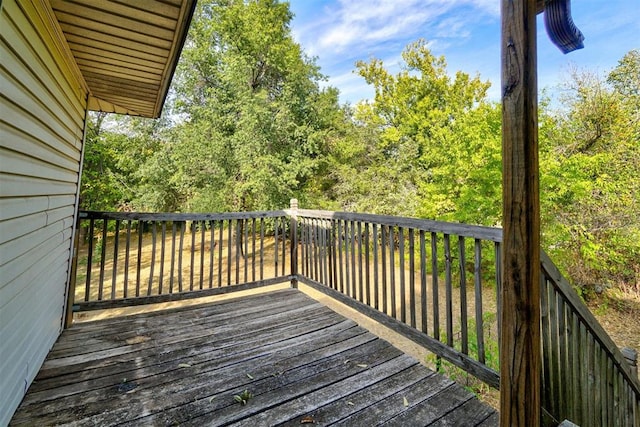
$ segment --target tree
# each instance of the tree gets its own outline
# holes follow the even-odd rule
[[[562,97],[560,109],[541,108],[541,201],[543,220],[543,242],[578,287],[588,292],[596,288],[616,285],[640,291],[640,180],[640,125],[638,120],[637,97],[640,87],[638,83],[639,57],[637,51],[631,51],[606,78],[586,71],[572,70]]]
[[[341,186],[355,188],[351,203],[358,209],[391,214],[418,215],[424,217],[494,225],[500,220],[500,116],[498,107],[487,102],[486,95],[489,83],[459,71],[453,78],[448,74],[444,57],[434,57],[424,39],[407,46],[403,53],[404,67],[397,75],[390,74],[379,59],[357,63],[358,71],[375,90],[374,102],[358,105],[354,118],[365,130],[362,135],[364,139],[359,145],[344,148],[346,152],[357,150],[345,158],[347,165],[342,164]],[[377,183],[373,188],[366,183]]]
[[[203,1],[199,3],[190,34],[176,76],[177,112],[183,120],[174,131],[173,141],[165,149],[174,163],[171,181],[179,183],[186,195],[181,209],[201,211],[224,210],[247,210],[283,208],[294,195],[304,200],[305,188],[314,185],[313,179],[322,167],[334,125],[345,119],[338,104],[337,90],[331,89],[319,90],[319,83],[323,78],[313,61],[305,56],[300,47],[291,37],[289,25],[292,16],[287,4],[272,0],[231,0],[222,2]]]

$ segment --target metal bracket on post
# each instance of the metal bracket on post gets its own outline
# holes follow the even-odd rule
[[[291,288],[298,288],[298,270],[297,266],[298,262],[298,256],[297,252],[298,244],[297,221],[298,204],[298,200],[294,198],[290,200],[290,217],[291,225],[290,229],[291,241],[290,255],[291,269]]]

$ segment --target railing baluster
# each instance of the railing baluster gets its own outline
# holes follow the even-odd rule
[[[174,289],[175,265],[176,240],[177,228],[176,221],[172,221],[171,240],[172,238],[171,249],[170,268],[169,289],[169,293],[173,293]]]
[[[559,403],[561,398],[560,377],[560,370],[558,346],[558,331],[557,327],[558,323],[558,308],[556,302],[555,293],[552,287],[550,286],[547,294],[549,314],[549,341],[550,355],[549,360],[550,364],[549,367],[551,378],[551,392],[553,407],[553,413],[559,415],[562,408]]]
[[[363,262],[362,239],[363,239],[361,222],[359,220],[357,223],[357,232],[358,254],[358,301],[363,302],[364,300],[363,295],[364,291],[363,286],[364,286],[363,279]]]
[[[195,222],[191,220],[190,227],[191,238],[190,255],[190,263],[189,290],[193,292],[194,284],[194,266],[195,254]]]
[[[567,355],[566,338],[566,320],[564,310],[564,302],[561,295],[554,291],[557,319],[557,326],[558,330],[557,334],[558,340],[558,367],[561,372],[568,372],[564,369],[566,366]],[[570,405],[566,396],[571,392],[567,387],[569,381],[558,381],[559,391],[558,397],[559,395],[558,405],[563,408],[564,418],[568,418],[570,411]]]
[[[222,287],[222,283],[223,283],[222,279],[223,263],[223,251],[224,241],[223,237],[224,233],[224,220],[220,220],[218,223],[219,230],[218,237],[218,288]],[[261,260],[261,266],[262,264],[262,258]]]
[[[311,222],[311,236],[312,254],[313,276],[312,276],[314,280],[318,280],[319,276],[319,264],[318,260],[319,256],[318,233],[318,220],[314,218]]]
[[[252,232],[252,281],[256,281],[256,219],[252,217],[252,222],[251,226]]]
[[[235,284],[240,284],[240,258],[242,250],[242,225],[241,219],[236,220],[235,239]],[[275,221],[276,226],[275,263],[275,268],[276,274],[278,269],[278,249],[277,240],[278,242],[277,233],[277,218]]]
[[[152,245],[151,254],[150,271],[148,284],[147,295],[148,296],[152,294],[153,278],[154,269],[155,263],[156,250],[157,230],[157,226],[156,221],[152,221]]]
[[[594,374],[595,378],[594,393],[595,408],[594,425],[603,425],[604,419],[602,416],[604,407],[603,404],[601,390],[603,385],[602,382],[602,366],[601,362],[603,359],[603,352],[601,347],[595,341],[594,354]]]
[[[336,221],[332,219],[331,222],[331,227],[332,237],[331,235],[332,243],[331,241],[332,249],[332,267],[333,271],[332,280],[332,287],[336,290],[338,290],[338,273],[337,246],[339,243],[339,236],[336,234],[337,230]]]
[[[445,315],[446,319],[447,346],[453,347],[453,305],[452,296],[453,292],[452,279],[452,266],[451,268],[452,261],[450,245],[450,235],[445,233],[443,237],[444,243],[445,271],[445,305],[446,311]]]
[[[163,292],[163,286],[165,255],[166,228],[166,222],[163,221],[161,227],[161,250],[160,263],[159,272],[158,293],[160,296]]]
[[[374,302],[374,307],[376,310],[380,310],[379,301],[379,282],[378,267],[379,263],[378,256],[378,225],[374,222],[372,227],[373,237],[373,270]]]
[[[280,268],[284,277],[287,266],[287,262],[286,258],[287,254],[287,224],[285,218],[281,218],[282,224],[282,263]],[[279,276],[277,270],[274,277]]]
[[[84,301],[90,301],[91,291],[91,281],[93,262],[94,235],[95,220],[91,218],[89,223],[88,252],[86,280],[85,283],[85,294]]]
[[[610,360],[608,356],[604,350],[601,355],[600,365],[601,371],[601,386],[599,391],[600,395],[600,398],[603,403],[603,410],[601,416],[601,421],[600,425],[605,426],[612,425],[609,417],[610,413],[609,407],[610,403],[608,391],[609,369],[609,364]]]
[[[502,295],[501,296],[502,278],[502,266],[501,243],[499,242],[494,242],[495,266],[495,275],[496,297],[496,303],[497,311],[496,309],[497,319],[497,336],[499,337],[501,333],[501,322],[502,320],[500,314],[502,305],[501,301]]]
[[[132,228],[131,220],[128,220],[126,228],[126,240],[125,253],[124,276],[124,288],[123,297],[128,299],[128,278],[130,257],[131,237],[131,226]]]
[[[313,256],[314,251],[313,240],[313,220],[306,218],[305,221],[305,228],[304,232],[305,236],[305,264],[306,276],[312,278],[314,277]]]
[[[114,245],[112,265],[112,272],[111,295],[111,300],[116,298],[117,277],[118,265],[119,237],[120,225],[120,220],[116,220],[115,222]]]
[[[179,292],[183,292],[183,258],[184,240],[186,229],[186,221],[180,221],[180,238],[179,242],[178,263],[178,284]]]
[[[331,255],[331,240],[330,221],[325,219],[323,222],[323,241],[324,253],[325,271],[325,275],[324,282],[327,286],[331,287],[332,276]]]
[[[427,263],[425,231],[420,229],[419,233],[420,245],[420,272],[421,312],[421,331],[426,334],[428,334],[428,319],[427,296]]]
[[[357,238],[356,233],[356,224],[354,221],[350,221],[349,227],[350,229],[350,247],[351,273],[351,278],[350,276],[351,284],[352,298],[357,299],[357,281],[356,258],[356,242]]]
[[[135,296],[138,297],[140,296],[141,280],[142,251],[143,243],[144,225],[143,221],[139,220],[137,229],[138,239],[137,255],[136,266],[137,266],[136,273],[136,285]]]
[[[318,276],[317,280],[321,283],[325,283],[325,273],[324,266],[325,268],[324,243],[324,234],[323,230],[324,220],[320,219],[316,221],[317,242],[318,250]]]
[[[433,336],[436,340],[440,339],[439,307],[439,297],[438,270],[437,247],[437,235],[435,232],[431,232],[431,259],[432,263],[431,270],[432,277],[433,311]]]
[[[587,408],[588,412],[587,417],[590,425],[595,425],[595,416],[596,400],[595,402],[593,391],[595,386],[594,365],[594,342],[593,338],[589,333],[587,336],[587,330],[585,329],[586,338],[587,340],[586,347],[587,357],[586,370],[587,374],[586,381],[587,385],[586,389],[589,400],[587,404]]]
[[[347,295],[352,297],[351,290],[350,259],[350,246],[351,246],[349,221],[344,221],[344,226],[345,230],[344,234],[345,250],[345,290]]]
[[[308,277],[307,264],[306,266],[307,257],[306,253],[307,245],[307,231],[306,218],[302,217],[298,217],[298,228],[300,236],[300,245],[299,258],[300,272],[302,276]]]
[[[386,255],[387,245],[387,238],[386,233],[387,227],[383,225],[381,227],[381,262],[380,262],[382,270],[382,293],[383,313],[388,314],[387,289],[387,259]]]
[[[263,280],[264,276],[264,266],[265,262],[264,253],[264,218],[261,218],[260,221],[260,280]]]
[[[398,230],[399,254],[399,268],[400,290],[399,296],[400,300],[400,315],[402,323],[406,323],[406,295],[405,272],[405,244],[404,239],[405,239],[403,227],[399,227]]]
[[[459,235],[458,240],[459,272],[460,276],[459,285],[460,283],[460,311],[461,345],[461,350],[463,354],[468,354],[468,309],[466,289],[466,253],[465,238]]]
[[[474,277],[475,295],[476,327],[478,354],[478,361],[484,364],[485,362],[485,348],[483,318],[483,311],[481,271],[481,239],[475,239]]]
[[[200,273],[199,288],[200,290],[204,289],[204,275],[205,253],[205,237],[206,229],[204,221],[199,221],[198,223],[200,226]]]
[[[101,244],[100,249],[101,247],[101,256],[100,265],[99,280],[98,299],[103,300],[104,275],[105,275],[106,250],[107,242],[107,236],[108,220],[104,218],[103,224]]]
[[[411,327],[416,328],[416,319],[415,278],[415,242],[414,229],[410,227],[408,231],[409,247],[409,288],[410,322]]]
[[[370,272],[370,231],[369,222],[365,222],[365,229],[364,233],[365,239],[364,247],[365,246],[365,270],[366,278],[365,276],[366,298],[366,304],[371,307],[371,295]]]
[[[576,423],[581,423],[581,404],[580,379],[580,368],[578,363],[572,363],[569,372],[571,376],[571,387],[566,391],[572,396],[572,404],[573,410],[572,419]],[[579,322],[578,317],[573,313],[570,318],[571,322],[570,334],[571,340],[571,344],[569,348],[569,360],[578,360],[580,348],[579,335]]]
[[[230,218],[228,221],[227,240],[227,286],[231,286],[231,282],[232,260],[232,232],[233,222]]]
[[[544,407],[555,417],[559,416],[555,403],[557,399],[555,387],[556,386],[554,374],[557,364],[557,355],[554,355],[554,345],[553,341],[554,335],[553,331],[554,319],[557,316],[555,306],[555,297],[543,275],[541,275],[541,332],[543,352],[543,367],[544,367],[542,388],[543,392],[542,399]]]
[[[344,241],[342,227],[342,220],[337,220],[338,228],[338,248],[339,256],[338,254],[339,272],[339,282],[340,292],[343,293],[345,292],[344,287],[344,275],[343,252],[343,245]]]
[[[210,219],[209,224],[210,235],[209,240],[209,274],[208,272],[209,280],[208,286],[211,290],[213,287],[214,265],[215,241],[215,232],[214,221]]]
[[[580,393],[582,394],[581,399],[582,406],[581,407],[582,418],[581,425],[588,425],[589,399],[590,394],[589,390],[588,371],[588,364],[585,360],[580,367]],[[580,321],[580,343],[579,345],[580,353],[584,355],[588,348],[586,326]],[[616,425],[624,425],[619,423]]]
[[[244,239],[244,279],[245,283],[249,281],[248,278],[248,243],[249,239],[248,232],[248,221],[246,220],[242,220],[243,221]],[[283,261],[283,267],[284,265],[284,259]],[[283,247],[284,249],[284,244]]]
[[[390,288],[389,292],[390,294],[391,316],[395,319],[397,319],[396,299],[395,278],[395,244],[394,227],[390,225],[389,230],[389,260],[390,284]]]

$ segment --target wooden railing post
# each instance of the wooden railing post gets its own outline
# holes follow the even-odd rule
[[[298,245],[297,220],[298,204],[298,199],[290,199],[290,210],[291,232],[290,231],[291,239],[291,243],[290,254],[291,270],[290,272],[292,277],[291,282],[291,288],[298,288],[298,270],[297,266],[298,262],[298,257],[297,253]]]
[[[540,228],[537,115],[536,0],[502,0],[502,36],[501,40],[502,76],[503,221],[503,269],[500,347],[500,426],[540,426],[541,372],[540,292]]]
[[[620,349],[625,359],[629,364],[633,373],[637,376],[638,374],[638,351],[628,347],[624,347]]]
[[[68,280],[66,308],[64,326],[65,329],[69,328],[73,322],[73,305],[75,301],[76,278],[77,274],[78,256],[78,250],[80,242],[80,221],[81,223],[80,215],[76,215],[76,224],[73,230],[72,249],[69,278]]]

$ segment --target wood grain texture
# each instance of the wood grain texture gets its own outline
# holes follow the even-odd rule
[[[540,326],[540,223],[537,120],[536,0],[522,1],[502,0],[502,84],[503,192],[503,268],[500,359],[500,413],[502,426],[540,426],[541,345]]]
[[[394,347],[295,289],[288,289],[216,303],[77,324],[66,330],[53,348],[39,375],[12,420],[10,425],[47,425],[63,423],[90,425],[300,425],[302,420],[312,420],[317,425],[422,425],[433,422],[449,425],[459,423],[497,425],[495,411],[477,400],[473,395],[448,379],[429,370]],[[236,403],[233,397],[247,390],[254,396],[244,406]]]

